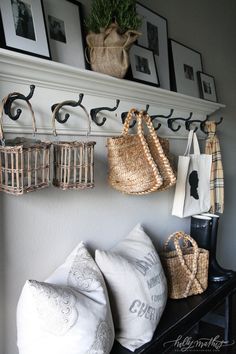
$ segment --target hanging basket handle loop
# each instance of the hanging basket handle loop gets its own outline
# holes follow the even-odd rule
[[[59,111],[64,105],[68,104],[69,101],[64,101],[56,105],[53,111],[52,116],[52,123],[53,135],[56,136],[57,136],[56,125],[56,115]],[[89,114],[86,108],[80,103],[79,105],[83,110],[85,113],[87,120],[88,124],[87,128],[87,132],[86,134],[87,136],[90,135],[91,131],[91,122]]]
[[[0,105],[0,139],[3,143],[4,139],[3,124],[3,122],[4,106],[9,98],[21,94],[18,92],[12,92],[3,98]],[[25,101],[31,113],[32,118],[33,132],[33,136],[35,136],[36,132],[37,132],[35,116],[31,103],[27,100]]]

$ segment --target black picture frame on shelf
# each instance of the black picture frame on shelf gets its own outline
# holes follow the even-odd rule
[[[155,63],[158,70],[160,83],[160,87],[165,89],[170,90],[170,78],[169,65],[168,42],[168,24],[167,19],[155,12],[141,4],[137,2],[136,5],[136,10],[138,14],[142,19],[142,25],[140,29],[141,35],[137,40],[138,44],[154,52]]]
[[[160,86],[159,79],[155,63],[154,55],[153,51],[150,50],[146,48],[136,44],[134,44],[131,48],[129,53],[131,73],[132,77],[132,80],[135,81],[158,87]]]
[[[171,84],[172,90],[176,91],[176,92],[199,98],[200,96],[198,80],[198,76],[197,75],[198,71],[202,71],[202,58],[201,53],[173,39],[169,39],[169,45],[171,77]]]
[[[78,1],[72,0],[43,0],[46,23],[48,34],[52,60],[72,66],[84,69],[88,68],[84,53],[85,53],[85,40],[82,10],[82,5]]]
[[[216,102],[218,101],[216,89],[215,81],[214,77],[204,72],[199,71],[197,72],[199,88],[200,92],[200,96],[201,98],[209,101]]]
[[[51,57],[45,23],[44,12],[42,0],[1,0],[0,5],[0,46],[3,48],[47,59],[51,59]]]

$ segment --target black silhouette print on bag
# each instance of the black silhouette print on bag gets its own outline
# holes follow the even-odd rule
[[[197,191],[199,181],[198,174],[196,170],[194,170],[190,173],[189,177],[190,191],[190,196],[194,197],[193,198],[198,200],[199,199],[198,190]]]

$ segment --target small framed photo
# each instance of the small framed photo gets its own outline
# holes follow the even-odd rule
[[[84,38],[81,26],[82,21],[81,8],[81,4],[74,0],[43,0],[45,12],[46,22],[48,32],[50,48],[52,57],[52,60],[73,66],[84,69],[86,68],[86,63],[84,53]]]
[[[198,76],[200,92],[200,97],[206,100],[217,102],[217,96],[215,82],[214,77],[203,72],[200,72],[200,70],[197,74]]]
[[[197,72],[202,70],[202,61],[201,54],[198,52],[174,40],[170,39],[169,41],[170,51],[170,61],[172,84],[172,89],[177,92],[180,93],[195,97],[200,97]]]
[[[1,14],[0,19],[0,46],[4,48],[28,54],[44,58],[51,59],[46,30],[42,2],[41,0],[1,0],[0,5]]]
[[[156,64],[158,70],[160,83],[160,87],[165,89],[170,90],[170,77],[169,68],[168,45],[168,35],[167,20],[163,17],[149,9],[137,2],[136,6],[136,10],[139,15],[143,21],[140,30],[142,34],[137,41],[138,44],[148,49],[153,51]]]
[[[155,64],[154,55],[152,51],[148,49],[138,45],[133,45],[130,50],[130,55],[129,53],[131,66],[132,78],[135,82],[136,81],[156,86],[160,86],[157,72]]]

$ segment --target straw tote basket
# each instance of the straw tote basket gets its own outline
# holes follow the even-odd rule
[[[14,92],[5,97],[2,101],[0,108],[0,139],[1,143],[0,150],[0,190],[13,195],[21,195],[27,192],[31,192],[49,186],[50,154],[50,150],[51,142],[41,142],[40,140],[21,138],[16,138],[12,140],[5,140],[4,138],[2,122],[3,116],[4,105],[7,101],[8,98],[19,94],[18,92]],[[36,128],[34,112],[29,101],[26,101],[27,104],[32,116],[33,126],[33,133],[36,134]]]
[[[108,152],[108,159],[109,167],[108,180],[111,186],[120,191],[129,194],[141,195],[150,193],[161,189],[162,187],[167,188],[175,183],[175,176],[158,138],[156,134],[150,117],[143,111],[139,112],[135,109],[131,109],[128,113],[125,121],[123,131],[121,136],[113,138],[109,138],[107,142]],[[133,118],[133,114],[137,116],[137,133],[132,135],[128,134],[130,122]],[[149,131],[148,144],[143,131],[143,123],[145,123]]]
[[[94,187],[94,145],[97,143],[93,141],[62,141],[53,143],[54,161],[54,170],[53,185],[63,190],[76,189],[76,190]],[[56,136],[55,116],[57,111],[63,106],[65,102],[62,102],[56,106],[53,112],[52,117],[53,132]],[[89,115],[84,107],[81,103],[80,106],[84,111],[88,120],[88,129],[87,136],[90,132],[91,128]]]
[[[207,250],[199,248],[195,240],[188,235],[181,231],[179,231],[169,236],[164,246],[164,251],[161,255],[162,264],[167,278],[169,297],[173,299],[178,299],[193,295],[199,294],[206,290],[208,283],[208,276],[209,254]],[[171,240],[174,242],[175,250],[171,251],[167,251],[167,249]],[[184,247],[181,248],[180,241],[183,241]],[[192,247],[188,247],[188,240],[192,245]]]

